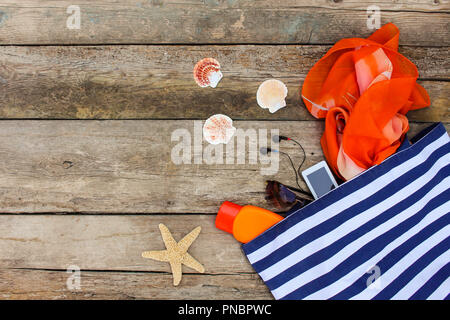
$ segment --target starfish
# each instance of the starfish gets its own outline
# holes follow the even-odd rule
[[[170,264],[173,276],[173,283],[175,287],[180,283],[182,276],[182,264],[183,264],[201,273],[205,271],[204,267],[187,252],[188,249],[198,236],[201,230],[201,226],[198,226],[177,243],[169,230],[164,224],[159,224],[159,227],[163,241],[166,247],[166,250],[156,251],[146,251],[142,253],[142,257],[165,262],[169,262]]]

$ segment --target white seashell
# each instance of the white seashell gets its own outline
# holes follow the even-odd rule
[[[217,144],[222,143],[226,144],[230,141],[234,134],[236,130],[232,125],[233,120],[227,116],[222,114],[217,114],[208,118],[205,122],[203,128],[203,135],[206,141],[212,144]]]
[[[197,84],[201,87],[205,87],[209,86],[215,88],[221,79],[222,79],[223,75],[220,70],[220,66],[219,62],[215,59],[211,58],[204,58],[197,63],[194,68],[193,75],[194,73],[194,78]]]
[[[285,99],[287,95],[288,91],[286,85],[282,82],[276,79],[270,79],[263,82],[259,87],[257,91],[257,101],[258,105],[262,108],[268,108],[271,113],[273,113],[287,105]]]

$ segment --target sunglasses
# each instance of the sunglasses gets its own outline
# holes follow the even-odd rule
[[[285,185],[277,181],[272,180],[268,180],[266,183],[266,195],[265,199],[269,201],[272,205],[279,209],[283,209],[290,208],[296,204],[300,207],[302,207],[313,201],[312,196],[308,193],[300,189],[293,187]]]

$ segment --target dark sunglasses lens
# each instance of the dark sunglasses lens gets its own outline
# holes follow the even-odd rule
[[[295,194],[279,182],[275,181],[267,181],[266,190],[266,200],[270,201],[275,207],[282,209],[287,208],[292,206],[296,199]]]
[[[282,201],[286,203],[291,204],[296,201],[296,195],[291,191],[283,185],[280,185],[279,195]]]

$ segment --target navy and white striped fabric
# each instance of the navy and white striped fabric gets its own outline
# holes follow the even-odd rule
[[[400,150],[380,164],[369,169],[353,179],[343,184],[307,206],[296,211],[249,243],[243,245],[243,249],[253,267],[260,275],[276,299],[449,299],[450,289],[450,140],[444,126],[439,123],[428,128],[410,145],[406,138]]]

